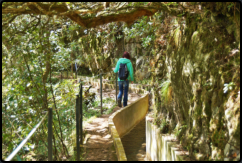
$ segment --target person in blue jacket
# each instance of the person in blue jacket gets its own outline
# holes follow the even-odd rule
[[[118,106],[121,107],[121,104],[123,92],[123,85],[124,87],[124,94],[123,103],[123,107],[127,106],[128,96],[129,82],[130,80],[133,85],[134,78],[133,75],[133,68],[132,64],[130,60],[130,55],[129,53],[125,51],[123,54],[122,58],[119,59],[117,63],[115,68],[113,68],[115,74],[116,73],[119,71],[119,67],[120,63],[125,63],[127,66],[128,72],[129,70],[129,75],[127,79],[125,80],[121,80],[118,78],[119,89],[119,93],[117,98],[118,100]]]

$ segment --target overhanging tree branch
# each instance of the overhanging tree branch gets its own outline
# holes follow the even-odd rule
[[[94,9],[92,9],[85,3],[80,3],[80,9],[79,4],[75,3],[67,6],[67,3],[52,3],[30,2],[26,2],[22,7],[18,8],[14,8],[10,5],[6,7],[2,8],[2,14],[19,14],[17,15],[24,14],[36,14],[52,16],[54,15],[67,17],[78,24],[87,28],[91,28],[112,22],[116,22],[121,21],[125,22],[130,26],[134,21],[140,17],[145,16],[151,16],[158,11],[164,11],[174,16],[183,13],[181,6],[178,6],[173,8],[164,2],[153,2],[148,5],[128,6],[128,3],[124,3],[120,5],[116,8],[112,7],[107,8],[101,4],[96,5]],[[73,8],[73,4],[78,7]]]
[[[15,16],[11,17],[11,19],[7,22],[2,25],[2,27],[4,27],[12,22],[17,16],[18,15],[13,15]]]

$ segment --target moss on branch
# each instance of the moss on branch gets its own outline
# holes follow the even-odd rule
[[[70,18],[71,20],[84,27],[91,28],[112,22],[116,22],[120,21],[127,22],[128,26],[132,24],[135,20],[143,16],[151,16],[158,11],[165,11],[173,15],[177,15],[182,13],[183,11],[177,8],[171,8],[163,2],[155,2],[148,6],[142,6],[134,7],[124,6],[116,10],[117,14],[112,9],[106,11],[104,7],[100,6],[96,9],[88,10],[90,9],[82,10],[76,10],[68,8],[64,3],[60,4],[56,3],[49,3],[49,4],[37,2],[28,2],[21,6],[14,8],[10,6],[6,6],[2,7],[2,14],[15,14],[19,15],[24,14],[38,14],[51,16],[55,15],[59,15]],[[104,14],[100,15],[99,13],[105,11],[105,16]],[[86,15],[89,14],[89,16]]]

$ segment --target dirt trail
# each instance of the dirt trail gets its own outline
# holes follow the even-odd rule
[[[107,115],[103,115],[95,119],[91,122],[85,125],[85,131],[86,131],[88,132],[86,133],[91,135],[86,144],[87,146],[86,151],[84,158],[85,161],[117,161],[117,158],[113,142],[108,130],[108,119],[110,115],[121,108],[117,106],[113,110],[113,112]],[[115,90],[105,89],[107,90],[103,90],[103,97],[108,97],[113,99],[117,99],[115,97]],[[128,101],[128,105],[140,98],[141,96],[134,93],[129,93]]]

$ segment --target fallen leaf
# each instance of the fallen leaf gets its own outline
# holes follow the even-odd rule
[[[233,157],[237,157],[237,153],[236,152],[231,156]]]

